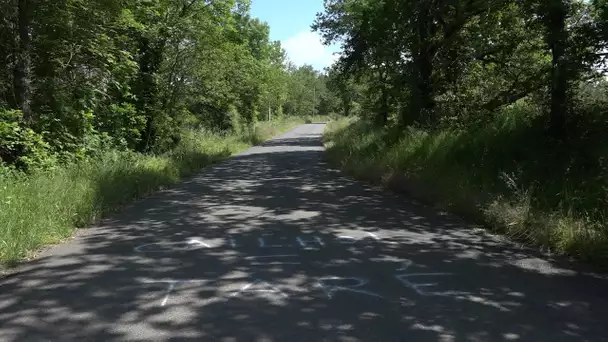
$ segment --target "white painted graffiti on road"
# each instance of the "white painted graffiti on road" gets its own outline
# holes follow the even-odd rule
[[[320,289],[328,299],[333,299],[337,293],[346,293],[355,294],[378,298],[384,300],[391,300],[386,295],[379,293],[374,288],[375,283],[371,280],[363,277],[353,276],[334,276],[328,275],[316,279],[307,287],[298,289],[297,293],[303,293],[302,290],[311,289]],[[396,270],[399,273],[393,276],[401,285],[414,291],[417,295],[424,296],[438,296],[444,294],[440,292],[430,292],[427,288],[438,286],[438,282],[427,283],[415,282],[415,278],[443,277],[452,275],[452,273],[438,272],[424,272],[408,273],[409,268],[414,265],[411,260],[404,260],[401,267]],[[284,299],[289,297],[286,291],[266,280],[260,279],[257,279],[242,286],[238,290],[232,291],[225,297],[230,298],[238,297],[247,293],[265,293],[278,296]],[[197,279],[188,280],[178,279],[166,279],[162,280],[145,280],[144,283],[161,283],[166,284],[165,294],[161,302],[160,306],[165,306],[168,302],[173,291],[180,285],[187,283],[195,283],[199,285],[206,285],[209,280]],[[295,255],[284,255],[284,257],[291,257]],[[256,259],[261,257],[247,257]]]
[[[441,295],[437,292],[427,292],[424,288],[437,286],[439,283],[414,283],[410,278],[417,277],[424,277],[447,276],[452,275],[452,273],[435,272],[421,273],[406,273],[407,271],[414,263],[410,260],[404,260],[401,267],[397,271],[402,273],[395,275],[395,278],[399,280],[402,284],[416,291],[419,295],[426,296]]]
[[[188,283],[195,283],[202,284],[208,282],[208,280],[198,279],[165,279],[155,280],[145,279],[141,281],[146,284],[153,284],[157,283],[166,284],[167,288],[166,287],[165,294],[160,305],[162,307],[166,305],[173,291],[178,285]]]
[[[246,284],[239,290],[232,293],[229,297],[235,297],[247,292],[260,293],[271,293],[279,295],[287,299],[288,295],[283,292],[276,287],[272,285],[268,282],[257,278],[254,282]]]
[[[190,238],[184,241],[170,242],[158,242],[135,246],[134,251],[141,253],[164,253],[193,251],[203,249],[220,248],[228,246],[232,248],[239,248],[247,246],[245,239],[240,239],[231,236],[226,239],[228,243],[225,242],[214,245],[200,237]],[[296,236],[286,241],[288,244],[277,244],[275,236],[267,236],[257,237],[255,245],[257,248],[298,248],[306,250],[316,250],[326,247],[326,243],[320,236]],[[366,232],[366,236],[356,237],[345,235],[340,235],[332,240],[338,243],[347,245],[359,242],[364,242],[371,238],[376,241],[382,241],[375,233]],[[248,246],[254,246],[251,242]]]
[[[360,288],[369,282],[367,280],[357,277],[341,277],[329,276],[327,277],[323,277],[318,280],[317,285],[319,287],[323,290],[329,299],[333,298],[334,293],[340,291],[345,291],[372,296],[380,298],[384,298],[384,297],[376,293],[362,289]]]

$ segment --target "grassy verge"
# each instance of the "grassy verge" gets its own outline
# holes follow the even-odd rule
[[[603,128],[592,122],[580,123],[573,128],[576,139],[562,144],[543,139],[542,124],[532,108],[512,107],[502,112],[489,122],[475,127],[441,129],[430,133],[415,129],[376,129],[361,120],[342,120],[331,123],[326,131],[327,157],[358,177],[382,182],[389,187],[397,187],[427,201],[488,226],[515,239],[539,246],[548,251],[573,256],[591,263],[604,266],[608,265],[608,230],[606,225],[608,216],[606,189],[608,185],[608,165],[604,157],[608,155],[608,146],[602,133]]]
[[[206,132],[186,132],[179,146],[169,153],[159,156],[151,156],[128,152],[109,151],[100,158],[26,176],[22,175],[0,178],[0,263],[10,266],[25,258],[32,257],[41,246],[56,243],[73,234],[75,228],[82,227],[136,199],[164,187],[179,182],[182,177],[193,174],[203,167],[272,137],[303,122],[299,119],[259,123],[254,130],[237,135],[219,135]]]

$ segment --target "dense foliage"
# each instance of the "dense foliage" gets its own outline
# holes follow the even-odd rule
[[[606,62],[608,39],[608,3],[604,0],[482,0],[325,0],[325,13],[319,13],[313,26],[328,42],[342,43],[342,57],[329,72],[328,86],[336,93],[343,113],[361,118],[329,134],[330,155],[357,174],[372,178],[377,175],[391,184],[393,178],[406,177],[410,191],[521,238],[556,251],[599,260],[608,265],[608,210],[606,206],[608,177],[608,120]]]
[[[566,138],[577,109],[576,93],[580,86],[603,89],[607,38],[607,9],[605,1],[553,0],[486,1],[468,0],[451,1],[433,0],[325,0],[325,13],[319,13],[313,27],[322,34],[327,43],[342,42],[342,57],[333,70],[341,93],[347,98],[359,95],[359,102],[350,99],[345,111],[350,113],[353,101],[370,110],[360,112],[372,116],[379,124],[386,124],[390,119],[403,125],[414,124],[433,128],[445,123],[453,124],[484,120],[497,109],[524,99],[539,105],[546,117],[548,132],[558,139]]]
[[[295,115],[313,115],[327,107],[324,76],[308,66],[296,67],[288,62],[279,42],[270,41],[268,25],[249,15],[249,0],[0,0],[0,131],[0,158],[2,163],[22,169],[32,169],[81,158],[109,149],[159,153],[172,150],[178,145],[187,128],[203,128],[214,131],[241,131],[250,128],[256,121]]]

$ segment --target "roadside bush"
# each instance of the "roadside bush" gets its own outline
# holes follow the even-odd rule
[[[396,175],[403,176],[416,186],[411,192],[428,201],[472,219],[485,223],[490,227],[514,238],[549,250],[602,264],[608,264],[608,208],[606,204],[606,183],[608,173],[606,137],[593,121],[579,121],[573,138],[565,144],[558,146],[550,138],[544,138],[544,123],[531,105],[519,104],[507,108],[494,115],[492,120],[484,125],[427,131],[411,127],[401,132],[397,141],[392,144],[390,137],[393,133],[389,130],[376,128],[362,120],[342,120],[331,124],[326,133],[328,157],[358,177],[380,181],[385,179],[387,186],[395,186],[390,180]]]
[[[49,150],[48,144],[44,141],[42,136],[24,125],[21,111],[0,109],[0,159],[3,164],[14,165],[17,169],[26,170],[30,170],[40,168],[54,164],[54,159]]]
[[[0,263],[11,265],[34,255],[36,250],[44,245],[59,242],[73,233],[76,228],[83,227],[134,200],[159,189],[177,183],[181,179],[198,171],[204,166],[221,160],[248,147],[253,143],[261,142],[301,123],[301,120],[292,120],[257,123],[250,133],[238,135],[213,133],[205,130],[185,130],[178,145],[172,150],[159,155],[143,154],[131,151],[107,150],[80,160],[47,170],[34,170],[27,174],[17,171],[12,167],[0,166]]]

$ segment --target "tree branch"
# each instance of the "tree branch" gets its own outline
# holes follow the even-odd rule
[[[499,93],[497,96],[482,106],[484,110],[492,111],[498,108],[512,103],[526,96],[532,92],[539,89],[544,84],[543,80],[545,75],[549,72],[549,69],[545,68],[521,82],[514,82],[509,89]]]

